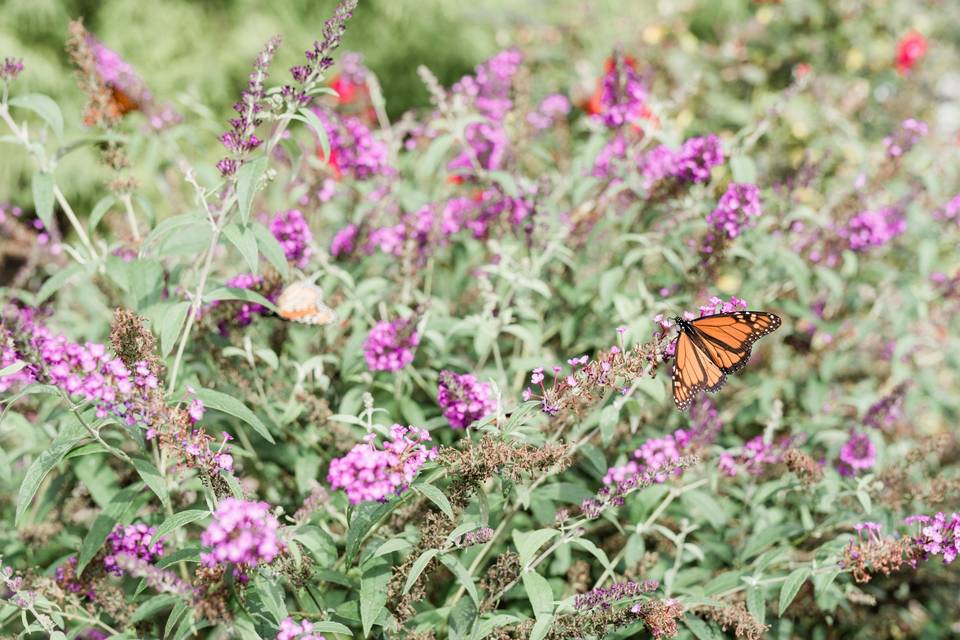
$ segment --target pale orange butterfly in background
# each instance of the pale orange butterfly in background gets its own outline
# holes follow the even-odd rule
[[[281,317],[288,320],[313,325],[324,325],[329,324],[337,320],[337,313],[322,301],[323,295],[322,289],[315,284],[305,281],[298,281],[287,286],[280,295],[277,301],[278,312]]]

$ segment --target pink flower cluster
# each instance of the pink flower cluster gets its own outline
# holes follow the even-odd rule
[[[245,501],[230,497],[221,501],[213,515],[213,519],[201,537],[202,544],[211,550],[201,554],[201,561],[207,566],[229,563],[251,567],[263,562],[272,562],[283,546],[277,536],[279,524],[266,502]]]
[[[852,431],[848,439],[841,449],[835,465],[840,475],[847,477],[853,476],[860,472],[871,469],[876,464],[876,448],[867,434],[862,432]]]
[[[36,238],[36,243],[41,246],[48,247],[51,254],[59,256],[62,252],[62,245],[54,238],[53,238],[39,218],[34,218],[31,220],[20,220],[20,223],[33,229],[37,233]],[[19,220],[23,214],[23,208],[3,203],[0,203],[0,232],[11,238],[15,237],[15,231],[10,228],[15,224],[13,220]]]
[[[439,373],[438,398],[438,403],[451,426],[456,429],[464,428],[493,412],[496,406],[491,394],[490,384],[480,382],[471,374],[456,374],[450,371],[444,370]]]
[[[635,460],[630,460],[626,465],[610,468],[602,481],[608,485],[620,484],[626,479],[639,473],[652,472],[671,463],[675,463],[685,454],[690,442],[690,433],[683,429],[678,429],[674,433],[658,438],[647,439],[632,455]],[[664,483],[667,479],[666,474],[656,474],[653,479],[657,483]],[[682,475],[682,469],[677,469],[674,475]]]
[[[721,142],[714,133],[703,137],[693,137],[686,140],[677,151],[663,145],[656,147],[638,158],[638,168],[644,179],[644,187],[649,190],[669,179],[691,183],[705,183],[710,181],[712,168],[723,164],[725,157]]]
[[[934,213],[934,218],[945,221],[960,223],[960,192],[952,198],[940,209]]]
[[[88,342],[82,345],[71,341],[63,334],[56,335],[37,320],[35,312],[29,309],[14,310],[11,326],[0,328],[0,369],[24,360],[29,365],[14,374],[0,378],[0,392],[12,387],[42,381],[56,385],[72,397],[94,403],[98,418],[114,415],[130,425],[150,422],[150,402],[152,391],[158,388],[160,382],[144,361],[136,363],[133,372],[117,357],[110,353],[104,344]]]
[[[838,230],[839,237],[846,239],[848,245],[851,250],[860,252],[885,245],[906,230],[906,221],[901,210],[896,207],[887,207],[871,211],[864,211],[856,215],[843,227]]]
[[[16,79],[22,72],[24,68],[22,59],[15,59],[7,56],[0,67],[0,81],[6,82],[10,82]]]
[[[124,572],[118,561],[117,556],[121,554],[141,559],[148,563],[153,563],[164,553],[164,539],[154,539],[156,529],[145,524],[141,523],[134,525],[126,525],[118,524],[108,537],[107,542],[109,553],[103,558],[103,563],[106,570],[116,576],[122,576]]]
[[[400,319],[392,321],[380,321],[371,330],[363,344],[365,358],[370,371],[397,371],[409,365],[414,360],[414,350],[419,343],[420,337],[416,331],[413,319]]]
[[[424,443],[432,441],[429,433],[425,430],[410,426],[406,427],[396,424],[391,427],[389,439],[383,442],[382,448],[377,448],[375,433],[368,434],[362,443],[355,445],[345,456],[331,460],[327,479],[332,489],[343,489],[352,505],[367,501],[386,501],[390,495],[399,494],[406,490],[423,464],[437,456],[437,447],[427,447]]]
[[[718,467],[723,474],[732,477],[738,476],[738,472],[743,471],[750,475],[759,476],[770,466],[781,462],[784,454],[794,441],[793,437],[784,437],[770,443],[765,443],[763,435],[758,435],[747,442],[736,455],[728,452],[722,453],[718,462]]]
[[[751,224],[753,218],[759,217],[762,213],[759,196],[759,190],[754,184],[736,183],[731,183],[713,211],[707,217],[707,223],[712,226],[715,232],[724,235],[729,238],[735,238],[746,228]]]
[[[355,251],[360,229],[357,225],[351,223],[339,230],[334,236],[331,241],[330,252],[333,257],[347,256],[351,254]]]
[[[950,564],[955,560],[960,552],[960,514],[954,512],[948,517],[944,512],[939,512],[933,517],[925,515],[913,515],[906,518],[905,523],[918,525],[918,532],[913,537],[913,541],[922,553],[922,559],[926,559],[931,555],[942,555],[944,564]]]
[[[593,117],[607,127],[613,129],[618,128],[625,124],[634,124],[647,114],[646,103],[647,89],[635,67],[635,62],[616,56],[608,65],[602,80],[598,112]]]
[[[303,620],[298,623],[291,617],[287,617],[282,621],[277,635],[275,640],[325,640],[325,636],[319,634],[314,631],[315,625],[308,620]]]
[[[920,140],[928,134],[929,129],[925,122],[911,118],[903,121],[898,129],[892,134],[883,139],[883,143],[888,156],[891,158],[898,158],[909,152]]]
[[[488,170],[495,170],[500,168],[505,158],[509,143],[503,121],[513,104],[511,95],[514,78],[524,58],[517,50],[510,49],[499,53],[476,67],[474,75],[463,76],[451,89],[453,96],[472,106],[485,119],[481,122],[473,122],[466,127],[464,134],[467,147],[448,164],[447,168],[460,174],[472,174],[479,167]]]
[[[306,268],[312,253],[311,243],[313,238],[311,231],[301,211],[297,209],[292,209],[285,211],[280,211],[270,220],[269,229],[281,246],[288,262],[300,269]]]
[[[357,181],[364,181],[379,175],[389,177],[396,174],[396,170],[390,165],[388,148],[383,142],[377,139],[372,131],[359,117],[340,113],[318,106],[312,108],[325,128],[330,146],[330,157],[326,158],[334,174],[338,179],[345,175]],[[318,149],[318,156],[323,157]]]
[[[552,94],[545,97],[541,102],[536,110],[531,112],[527,116],[527,120],[536,130],[544,130],[548,129],[568,115],[571,109],[571,104],[567,97],[562,94]]]

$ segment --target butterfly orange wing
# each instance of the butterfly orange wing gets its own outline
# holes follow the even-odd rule
[[[714,363],[726,374],[736,373],[748,362],[753,344],[757,339],[779,328],[781,321],[779,317],[771,313],[750,311],[707,316],[690,321],[697,337],[696,341]]]
[[[685,331],[680,333],[676,345],[676,358],[672,374],[673,384],[673,393],[676,406],[682,411],[686,410],[695,396],[703,390],[715,391],[722,387],[726,378],[725,374]]]

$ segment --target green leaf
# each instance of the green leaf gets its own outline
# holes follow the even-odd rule
[[[555,529],[549,528],[545,528],[529,532],[523,532],[519,530],[513,530],[513,540],[520,558],[522,564],[525,565],[532,560],[535,552],[544,544],[560,533]]]
[[[198,510],[188,510],[176,513],[170,516],[162,523],[158,526],[154,537],[159,538],[167,535],[190,523],[203,519],[209,515],[209,511],[196,509]]]
[[[754,184],[757,180],[757,172],[756,165],[750,157],[744,156],[735,156],[730,159],[731,168],[734,181],[740,183],[749,183]]]
[[[374,554],[374,557],[381,557],[390,553],[407,550],[412,546],[410,542],[402,538],[396,537],[388,540],[378,548]]]
[[[18,96],[9,100],[11,106],[27,109],[32,111],[41,117],[49,126],[59,140],[63,138],[64,128],[64,121],[62,113],[58,105],[54,100],[47,96],[42,94],[27,94],[29,95]]]
[[[766,607],[764,591],[761,587],[751,586],[746,590],[746,600],[747,608],[750,613],[760,624],[764,624],[766,613]]]
[[[204,302],[210,302],[220,300],[236,300],[257,303],[276,313],[277,309],[275,305],[259,293],[248,289],[229,287],[221,287],[204,295]]]
[[[140,483],[136,483],[117,492],[108,504],[95,519],[82,543],[77,562],[76,572],[79,576],[99,550],[110,533],[118,522],[126,522],[132,516],[145,500]]]
[[[249,227],[252,231],[257,243],[258,248],[267,260],[281,275],[285,280],[289,274],[289,266],[283,249],[276,238],[265,225],[255,221]]]
[[[372,527],[394,506],[389,503],[363,502],[353,510],[347,533],[345,556],[345,561],[348,566],[353,562],[363,540]]]
[[[716,640],[718,637],[706,623],[701,619],[690,614],[685,614],[683,620],[684,624],[693,634],[698,640]]]
[[[389,561],[378,559],[374,559],[367,564],[362,573],[360,589],[360,612],[364,635],[369,635],[371,629],[385,608],[388,592],[388,586],[392,572]]]
[[[37,215],[47,229],[52,228],[52,224],[54,203],[54,179],[51,173],[38,171],[33,174],[32,181],[32,191]]]
[[[257,245],[257,240],[252,230],[246,227],[235,224],[231,224],[224,228],[223,234],[238,250],[254,275],[259,275],[259,257]]]
[[[38,307],[66,284],[71,278],[84,270],[81,265],[74,264],[66,268],[58,270],[49,278],[45,281],[34,298],[33,304]]]
[[[441,490],[433,485],[425,483],[413,484],[412,488],[426,497],[438,507],[450,520],[454,520],[454,513],[447,497]]]
[[[168,218],[160,222],[143,241],[141,248],[142,251],[154,243],[159,242],[176,231],[192,226],[200,226],[209,227],[209,223],[206,218],[195,213],[187,213]]]
[[[143,458],[139,458],[133,457],[132,463],[138,474],[144,482],[157,496],[165,507],[169,504],[169,497],[164,479],[157,468],[150,462]]]
[[[18,492],[15,520],[15,526],[19,526],[23,515],[33,499],[40,485],[46,476],[62,459],[71,449],[83,439],[76,430],[65,427],[47,450],[42,453],[30,466],[27,470]]]
[[[530,632],[529,640],[543,640],[551,630],[554,620],[554,616],[551,614],[538,618]]]
[[[182,301],[167,305],[165,310],[160,320],[160,340],[162,357],[165,358],[171,353],[188,315],[191,303],[186,301]]]
[[[239,400],[226,394],[206,388],[196,389],[196,396],[204,403],[205,407],[221,411],[240,419],[250,425],[254,430],[271,444],[275,444],[275,441],[265,425],[256,415]]]
[[[237,170],[237,198],[240,217],[243,224],[247,223],[255,193],[260,179],[267,167],[267,159],[265,155],[246,162]]]
[[[534,570],[527,571],[522,574],[522,582],[525,590],[534,612],[536,618],[540,619],[545,616],[550,616],[553,612],[554,606],[553,593],[548,581]]]
[[[301,108],[299,112],[303,121],[309,125],[317,136],[319,146],[320,146],[324,161],[329,162],[331,153],[329,137],[325,127],[316,114],[310,108]]]
[[[584,538],[579,537],[571,539],[571,543],[576,544],[596,557],[606,569],[612,570],[612,567],[607,555],[603,550],[599,548],[591,541]]]
[[[274,620],[274,624],[279,625],[287,616],[287,611],[283,591],[277,584],[261,575],[257,577],[254,583],[261,603],[269,614],[273,616]]]
[[[171,634],[179,621],[187,612],[188,606],[186,602],[180,600],[175,605],[166,622],[163,635],[164,638],[168,638]]]
[[[88,231],[92,233],[105,215],[116,201],[116,198],[112,195],[107,195],[99,200],[94,207],[89,216],[87,224]]]
[[[22,360],[17,360],[0,370],[0,378],[12,375],[16,373],[26,367],[28,363]]]
[[[448,614],[447,622],[450,640],[465,640],[471,637],[472,631],[477,619],[478,611],[477,607],[473,600],[468,598],[461,598]]]
[[[804,582],[810,576],[810,568],[804,567],[795,570],[789,574],[782,586],[780,592],[778,612],[778,616],[782,616],[796,596]]]
[[[415,560],[407,577],[402,594],[408,593],[432,559],[439,553],[437,549],[431,549],[426,550]]]
[[[476,586],[470,574],[456,556],[449,554],[445,554],[440,557],[441,562],[456,576],[461,585],[467,592],[473,602],[478,606],[480,602]]]
[[[172,605],[179,600],[178,596],[171,594],[159,594],[153,596],[139,606],[128,621],[131,625],[135,623],[149,618],[160,611]]]
[[[344,635],[352,635],[353,632],[347,626],[337,622],[331,621],[318,621],[313,623],[315,631],[319,633],[328,633]]]

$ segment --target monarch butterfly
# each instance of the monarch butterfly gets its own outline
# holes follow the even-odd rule
[[[322,302],[322,290],[317,286],[307,281],[293,282],[284,289],[277,301],[277,305],[280,316],[285,319],[306,324],[325,325],[335,321],[338,317],[335,311]]]
[[[680,330],[675,343],[675,362],[672,373],[674,401],[678,409],[685,412],[695,396],[704,389],[710,392],[718,391],[725,383],[727,374],[735,373],[745,366],[750,357],[752,344],[759,338],[779,328],[782,320],[774,314],[757,311],[742,311],[704,316],[688,321],[680,317],[674,318]]]

